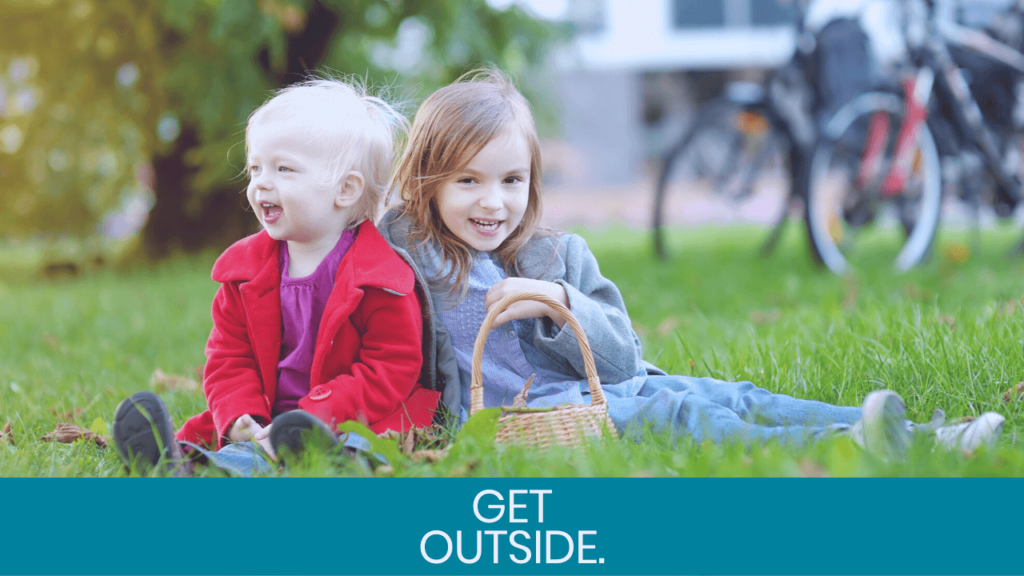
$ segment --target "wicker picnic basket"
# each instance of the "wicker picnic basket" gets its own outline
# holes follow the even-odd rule
[[[523,300],[532,300],[544,303],[559,312],[576,335],[582,354],[591,397],[591,404],[568,404],[546,408],[530,408],[526,406],[526,399],[533,376],[527,381],[511,406],[503,406],[498,422],[496,442],[513,443],[546,448],[556,445],[571,447],[578,446],[585,436],[608,434],[613,438],[617,437],[615,427],[608,415],[607,402],[601,387],[589,342],[580,324],[566,307],[554,299],[541,294],[520,292],[505,297],[493,306],[486,317],[475,340],[472,368],[470,416],[483,408],[483,397],[482,357],[485,343],[496,317],[510,305]]]

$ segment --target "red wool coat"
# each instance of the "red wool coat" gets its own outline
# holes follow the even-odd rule
[[[431,424],[440,394],[419,385],[422,360],[422,312],[414,287],[414,273],[382,237],[370,221],[360,224],[357,237],[340,263],[333,290],[326,305],[315,344],[310,377],[310,393],[299,401],[299,407],[331,425],[349,420],[364,419],[375,433]],[[212,272],[213,279],[222,284],[214,299],[212,310],[214,324],[207,346],[203,385],[209,409],[185,422],[176,438],[221,449],[231,424],[246,413],[265,425],[271,421],[271,409],[275,401],[282,335],[280,296],[279,243],[263,231],[233,244],[217,259]]]

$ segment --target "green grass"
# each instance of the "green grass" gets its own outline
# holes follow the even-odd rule
[[[672,373],[751,381],[768,390],[836,404],[858,405],[869,391],[889,387],[904,396],[911,419],[924,422],[939,407],[952,418],[995,410],[1007,417],[999,447],[969,455],[933,451],[926,442],[918,442],[905,463],[881,463],[843,439],[827,440],[797,452],[772,445],[747,450],[737,446],[698,445],[652,437],[643,443],[607,442],[577,451],[540,451],[494,446],[480,438],[468,438],[448,459],[432,464],[397,461],[389,473],[399,476],[555,476],[1024,475],[1024,451],[1015,441],[1024,421],[1020,402],[1005,403],[1000,396],[1024,377],[1024,261],[1006,256],[1019,231],[1002,229],[985,232],[981,249],[959,264],[950,259],[950,247],[968,237],[946,232],[929,264],[908,274],[896,275],[882,262],[850,278],[836,278],[812,265],[795,225],[775,256],[761,260],[755,252],[764,231],[745,228],[678,231],[672,234],[673,258],[668,264],[654,261],[644,233],[619,229],[585,232],[604,274],[619,285],[649,359]],[[209,309],[216,286],[208,276],[215,253],[126,271],[100,271],[75,280],[0,285],[0,425],[11,422],[15,444],[0,442],[0,476],[121,476],[125,472],[114,454],[91,443],[57,444],[38,440],[56,427],[56,414],[81,408],[72,423],[109,428],[117,402],[132,392],[147,388],[153,370],[189,375],[204,361],[203,347],[211,325]],[[373,472],[359,463],[314,457],[282,475],[365,475]],[[162,394],[178,424],[206,407],[201,392],[170,391]]]

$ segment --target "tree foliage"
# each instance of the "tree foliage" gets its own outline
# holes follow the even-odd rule
[[[0,0],[0,202],[11,208],[0,212],[0,226],[9,236],[20,237],[42,233],[80,236],[126,234],[139,225],[152,206],[143,236],[150,254],[159,256],[176,247],[192,249],[211,244],[223,245],[251,230],[255,219],[244,211],[242,164],[245,119],[274,89],[304,78],[309,70],[354,76],[376,88],[386,87],[393,98],[414,102],[473,67],[492,63],[518,75],[538,60],[558,30],[532,19],[515,7],[499,12],[482,0],[451,2],[421,0]]]

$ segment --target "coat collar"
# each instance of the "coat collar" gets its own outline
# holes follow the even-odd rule
[[[351,266],[340,266],[338,271],[349,270],[352,274],[352,286],[372,286],[404,294],[412,293],[415,279],[412,271],[402,258],[398,256],[370,221],[366,220],[359,227],[356,239],[345,259],[352,259]],[[245,282],[254,281],[268,265],[277,266],[280,242],[272,239],[265,230],[240,240],[227,249],[215,262],[211,275],[214,280],[221,283],[238,281]],[[280,276],[278,272],[276,282],[280,283]]]

